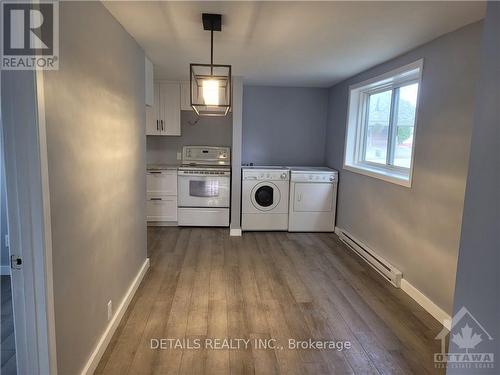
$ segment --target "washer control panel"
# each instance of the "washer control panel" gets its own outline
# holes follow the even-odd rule
[[[261,169],[263,170],[253,169],[248,169],[250,170],[243,169],[243,180],[267,181],[288,181],[290,175],[288,170],[269,170]]]
[[[316,173],[303,173],[305,172],[297,173],[292,173],[291,181],[296,182],[300,182],[323,183],[336,183],[338,180],[338,174],[334,172],[328,173],[330,172],[324,173],[326,172]]]

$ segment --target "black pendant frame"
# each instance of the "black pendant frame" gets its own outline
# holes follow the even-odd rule
[[[211,14],[203,13],[202,19],[204,30],[211,31],[211,64],[205,64],[198,63],[194,64],[190,64],[190,101],[192,107],[199,116],[226,116],[230,109],[232,104],[232,78],[231,65],[213,64],[213,31],[222,31],[222,16],[219,14]],[[218,96],[225,101],[216,105],[211,105],[207,106],[203,101],[202,88],[203,80],[212,79],[219,81],[219,95],[222,88],[223,95]]]

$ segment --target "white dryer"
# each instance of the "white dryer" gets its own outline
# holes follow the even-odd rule
[[[289,217],[288,230],[291,232],[333,232],[335,228],[335,223],[338,177],[338,172],[332,169],[317,167],[291,167]]]
[[[242,230],[247,231],[286,231],[288,227],[289,178],[289,169],[282,167],[243,167],[242,172]]]

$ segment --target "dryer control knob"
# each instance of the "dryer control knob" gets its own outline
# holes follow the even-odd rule
[[[282,173],[280,177],[282,179],[286,179],[287,176],[286,173]]]
[[[332,176],[330,176],[329,180],[333,182],[334,181],[334,177]]]

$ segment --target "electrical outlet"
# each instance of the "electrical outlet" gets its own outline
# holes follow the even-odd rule
[[[182,158],[182,153],[181,152],[177,152],[177,160],[181,160]]]
[[[108,321],[112,318],[113,314],[112,301],[110,300],[107,305],[107,315]]]

